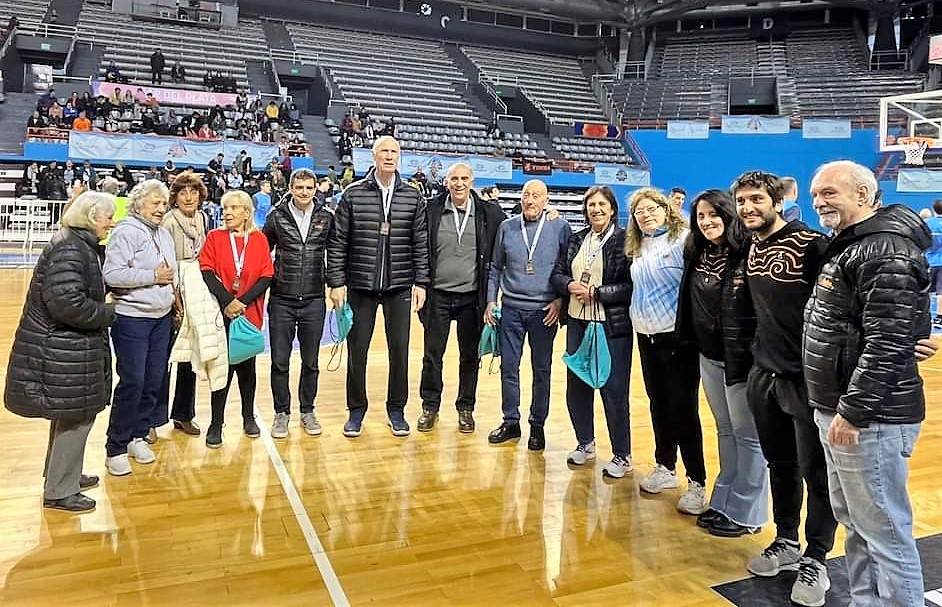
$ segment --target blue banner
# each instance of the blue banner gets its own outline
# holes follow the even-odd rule
[[[426,153],[408,152],[403,152],[400,157],[399,171],[402,176],[407,178],[420,171],[424,173],[430,182],[439,181],[444,177],[449,167],[460,162],[471,166],[476,179],[512,180],[512,161],[508,158],[499,158],[479,156],[458,156]],[[353,148],[353,164],[358,175],[367,172],[373,165],[372,150],[364,148]]]
[[[804,119],[802,125],[802,137],[805,139],[849,139],[852,135],[851,121],[848,119]]]
[[[790,131],[790,119],[786,116],[776,116],[740,115],[733,116],[725,115],[722,118],[722,133],[727,134],[788,134]]]
[[[84,159],[121,161],[136,164],[151,164],[162,165],[168,160],[173,160],[176,166],[205,166],[219,153],[223,153],[227,164],[243,150],[252,158],[254,166],[263,166],[280,156],[277,144],[262,144],[245,141],[204,141],[173,137],[135,134],[129,135],[95,132],[83,132],[71,131],[69,138],[69,157],[76,159]]]
[[[923,169],[901,169],[898,174],[897,181],[897,192],[916,192],[929,193],[942,192],[942,172]]]
[[[650,186],[650,172],[646,170],[630,168],[625,166],[617,165],[605,165],[597,164],[595,167],[595,183],[601,185],[646,186]]]
[[[709,134],[710,126],[708,121],[680,120],[667,120],[667,139],[709,139]]]

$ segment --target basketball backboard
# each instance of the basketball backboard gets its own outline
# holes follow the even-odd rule
[[[880,98],[879,136],[881,152],[902,151],[906,148],[896,140],[901,137],[927,137],[935,140],[931,148],[942,148],[942,90],[898,95]]]

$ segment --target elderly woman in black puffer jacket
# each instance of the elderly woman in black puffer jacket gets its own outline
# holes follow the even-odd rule
[[[16,332],[8,367],[4,398],[6,408],[19,416],[47,419],[51,422],[45,469],[44,507],[76,512],[86,512],[95,508],[95,501],[79,492],[97,485],[98,478],[81,474],[86,440],[97,414],[109,404],[112,391],[112,369],[108,330],[116,317],[113,307],[105,303],[105,289],[101,268],[103,252],[99,244],[114,225],[115,198],[108,194],[87,191],[78,197],[61,219],[62,228],[47,245],[36,265],[20,322]]]

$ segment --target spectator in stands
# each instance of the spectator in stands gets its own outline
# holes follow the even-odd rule
[[[129,168],[120,161],[116,163],[111,176],[121,182],[125,185],[125,191],[130,191],[135,186],[137,182]]]
[[[264,180],[259,183],[259,191],[252,196],[255,209],[255,217],[256,225],[260,225],[264,226],[268,215],[272,207],[272,187],[270,181]]]
[[[326,177],[334,184],[338,184],[339,182],[338,175],[337,177],[335,166],[333,165],[329,165],[326,173]]]
[[[74,121],[77,117],[79,113],[72,101],[70,99],[62,109],[62,115],[63,117],[62,122],[64,127],[71,128]]]
[[[67,159],[64,167],[62,173],[62,177],[64,182],[70,187],[76,177],[76,173],[73,161],[71,159]]]
[[[172,326],[171,313],[174,302],[174,282],[177,266],[173,240],[169,232],[159,226],[165,214],[169,191],[161,182],[147,181],[134,188],[130,195],[129,216],[118,224],[111,235],[106,250],[103,273],[106,284],[111,287],[117,319],[111,331],[119,382],[115,391],[108,430],[106,467],[111,475],[122,476],[132,473],[128,455],[142,465],[155,462],[155,455],[143,439],[153,432],[154,419],[166,416],[157,412],[159,393],[167,367]]]
[[[98,179],[97,172],[91,164],[90,159],[85,159],[77,177],[81,179],[86,188],[92,190],[97,189],[97,183]]]
[[[75,106],[81,111],[85,110],[89,118],[94,118],[94,100],[89,91],[85,91],[81,96]]]
[[[327,282],[333,304],[338,309],[348,300],[356,319],[348,337],[347,400],[349,416],[342,432],[349,437],[359,436],[368,405],[366,386],[367,357],[379,304],[383,305],[388,348],[389,368],[386,403],[388,422],[394,436],[407,436],[411,430],[403,414],[409,392],[408,373],[409,361],[410,307],[415,313],[422,309],[429,280],[426,203],[416,191],[405,184],[398,172],[400,145],[394,138],[379,138],[373,145],[374,167],[367,177],[345,191],[335,214],[335,229],[329,240],[327,260]]]
[[[351,115],[348,113],[346,113],[342,121],[341,126],[341,132],[350,135],[353,131],[353,121]]]
[[[122,113],[127,112],[131,112],[135,107],[135,102],[133,94],[129,88],[125,90],[125,91],[123,96],[121,100],[121,107]],[[121,118],[125,118],[124,114]],[[128,115],[126,118],[130,118]]]
[[[531,350],[532,382],[532,397],[529,415],[530,433],[527,448],[541,452],[545,447],[544,425],[549,412],[550,382],[553,343],[557,330],[562,301],[555,293],[550,280],[560,253],[564,251],[572,233],[566,221],[547,221],[545,210],[548,191],[544,182],[532,179],[524,185],[522,196],[522,216],[504,221],[498,229],[489,273],[484,321],[489,325],[498,327],[501,357],[502,424],[488,435],[489,444],[500,444],[520,437],[520,383],[519,370],[524,340],[528,340]],[[494,313],[501,293],[501,316],[499,326]]]
[[[316,196],[319,205],[327,205],[329,200],[333,195],[333,184],[327,177],[318,178]]]
[[[170,72],[172,81],[178,84],[185,83],[186,75],[186,71],[183,65],[182,65],[178,59],[172,67]]]
[[[61,127],[64,123],[63,119],[64,117],[63,107],[56,101],[48,108],[47,113],[49,124],[51,126]]]
[[[57,103],[57,98],[55,92],[53,88],[49,88],[46,93],[39,97],[37,101],[37,109],[43,111],[47,110],[53,103]]]
[[[251,198],[244,192],[235,190],[226,193],[222,198],[224,227],[210,232],[199,256],[200,264],[205,282],[217,300],[223,313],[227,336],[230,324],[235,318],[243,315],[258,329],[262,329],[265,295],[274,274],[269,245],[265,236],[255,225]],[[211,422],[206,435],[206,446],[217,449],[223,442],[222,431],[226,401],[233,374],[238,374],[239,387],[244,434],[250,438],[260,437],[260,431],[254,417],[254,406],[256,387],[255,356],[229,367],[228,382],[224,388],[213,392],[211,399]]]
[[[298,129],[302,128],[301,113],[298,107],[292,102],[289,107],[289,124],[290,128],[294,129]],[[370,137],[372,138],[372,134]]]
[[[134,103],[142,105],[146,102],[146,96],[142,88],[138,87],[133,96]]]
[[[273,100],[267,104],[264,111],[267,122],[270,126],[273,122],[274,123],[278,122],[280,113],[279,108],[275,101]]]
[[[242,189],[244,182],[242,175],[238,171],[234,164],[226,175],[226,184],[228,189]]]
[[[207,71],[204,75],[203,80],[204,89],[205,88],[209,90],[213,90],[214,86],[214,77],[211,71]]]
[[[669,193],[669,200],[671,205],[672,205],[682,217],[683,207],[687,194],[683,188],[674,186]]]
[[[47,122],[45,117],[41,114],[39,110],[34,110],[31,115],[27,122],[27,128],[43,128],[47,126]]]
[[[245,112],[248,104],[248,100],[245,91],[241,91],[237,94],[235,103],[236,109],[240,112]]]
[[[151,84],[155,84],[162,85],[162,74],[165,67],[165,59],[160,48],[157,48],[150,57],[151,80]]]
[[[197,139],[211,140],[216,138],[216,134],[210,126],[209,124],[203,123],[199,128],[196,134]]]
[[[165,163],[160,172],[160,180],[169,185],[174,182],[176,175],[176,168],[172,159],[168,159]],[[202,199],[205,199],[206,195],[207,194],[200,188]],[[171,189],[171,207],[172,207],[174,198],[173,197],[173,189]]]
[[[799,195],[797,181],[794,177],[787,176],[781,178],[781,182],[785,190],[783,201],[783,207],[782,216],[786,222],[801,218],[801,209],[797,202]]]
[[[36,265],[23,312],[12,348],[4,393],[5,407],[19,416],[50,419],[50,440],[47,448],[43,507],[84,513],[95,508],[95,501],[80,492],[98,485],[98,477],[81,474],[86,440],[97,414],[111,402],[112,369],[108,330],[115,320],[115,309],[106,303],[99,242],[112,229],[113,197],[89,192],[80,197],[63,219],[63,230],[52,238]]]
[[[119,68],[116,65],[114,61],[111,61],[106,69],[105,74],[105,78],[106,82],[113,83],[123,82],[124,80]]]
[[[207,167],[210,172],[214,174],[220,174],[224,172],[224,153],[218,153],[215,158],[211,159],[208,164]]]
[[[340,185],[342,189],[346,189],[350,185],[351,185],[355,178],[355,170],[352,164],[347,164],[344,168],[341,175],[340,181]]]
[[[85,110],[78,113],[78,115],[72,123],[72,129],[78,131],[92,131],[92,125],[91,121],[87,118]]]

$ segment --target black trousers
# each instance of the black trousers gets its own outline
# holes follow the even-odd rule
[[[256,390],[256,358],[252,357],[238,364],[229,366],[227,385],[222,389],[212,392],[211,399],[211,407],[212,417],[210,425],[218,427],[224,424],[224,412],[233,375],[237,373],[240,395],[243,420],[249,419],[254,416],[254,401]]]
[[[424,350],[420,389],[423,409],[438,411],[441,403],[443,359],[450,333],[451,322],[456,320],[459,357],[458,392],[456,402],[456,410],[474,410],[479,367],[478,347],[483,327],[483,313],[479,308],[477,292],[457,293],[437,290],[433,299],[434,305],[420,315],[424,326]]]
[[[649,399],[653,430],[655,438],[655,461],[671,470],[675,470],[678,447],[689,479],[704,485],[706,477],[702,433],[698,409],[699,355],[695,348],[683,347],[673,332],[650,335],[638,334],[638,347],[646,391]]]
[[[805,523],[806,548],[805,556],[824,562],[826,555],[833,547],[837,524],[829,500],[828,479],[825,455],[807,398],[806,386],[802,375],[784,376],[753,366],[747,380],[747,400],[754,415],[761,447],[769,467],[773,514],[778,536],[797,541],[803,497],[803,478],[808,492],[807,516]]]
[[[271,369],[270,382],[275,412],[290,414],[291,396],[289,385],[289,370],[293,343],[296,335],[300,346],[301,364],[298,391],[301,413],[313,412],[318,386],[319,371],[318,358],[326,312],[325,299],[293,300],[277,296],[271,296],[268,304],[271,359]]]
[[[375,326],[377,308],[383,306],[389,368],[386,411],[403,410],[407,402],[409,391],[408,372],[411,302],[411,289],[406,288],[380,293],[361,290],[349,290],[348,301],[353,312],[353,325],[347,338],[348,348],[348,362],[346,378],[347,405],[350,410],[369,408],[366,386],[366,368],[369,349]]]
[[[193,370],[191,363],[185,362],[176,364],[177,372],[172,407],[170,418],[177,421],[192,421],[195,417],[195,406],[196,376]],[[166,378],[169,380],[169,370]]]

